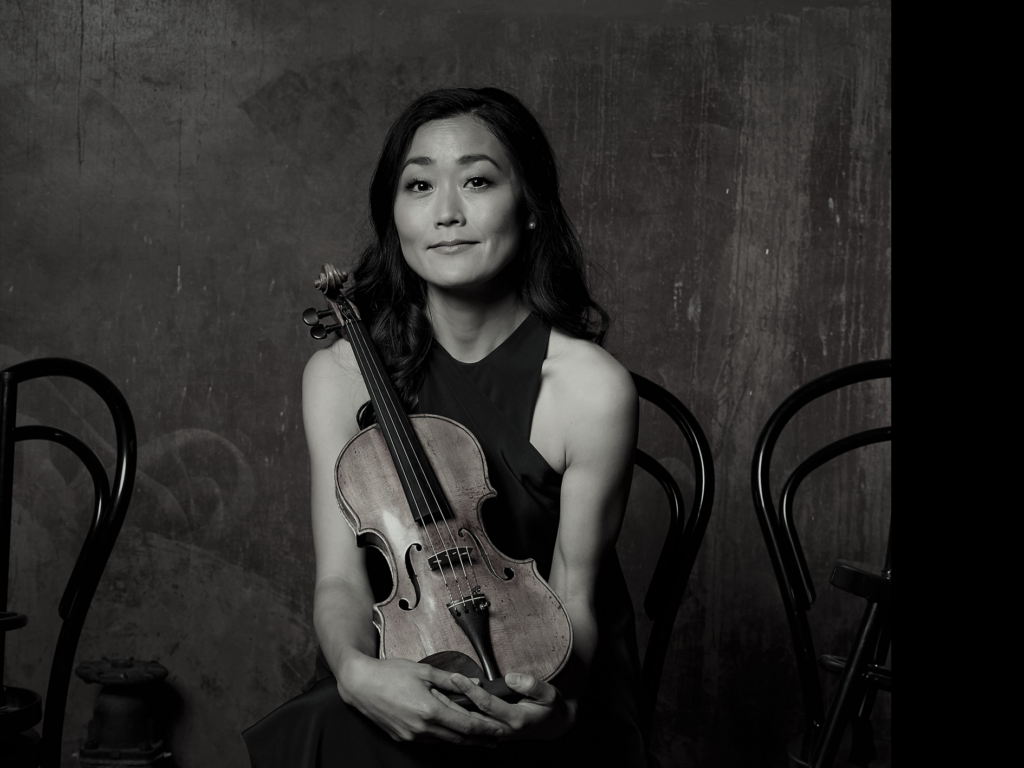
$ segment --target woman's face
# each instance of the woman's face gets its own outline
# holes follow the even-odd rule
[[[520,221],[521,188],[508,155],[501,143],[481,121],[468,115],[426,123],[418,129],[411,143],[400,178],[394,205],[394,218],[404,257],[411,268],[431,286],[463,292],[491,291],[517,254],[524,222]]]

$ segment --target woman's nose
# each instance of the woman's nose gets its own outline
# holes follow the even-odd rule
[[[465,219],[461,197],[457,188],[452,185],[446,185],[436,197],[435,227],[457,226],[465,223]]]

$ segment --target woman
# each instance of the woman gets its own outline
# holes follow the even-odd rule
[[[303,373],[303,413],[311,460],[313,525],[316,559],[314,621],[321,648],[315,685],[244,733],[254,766],[374,765],[415,766],[474,758],[479,747],[497,747],[482,754],[491,764],[560,762],[594,755],[624,765],[645,765],[635,708],[638,666],[631,606],[614,550],[629,487],[637,426],[637,398],[628,372],[599,346],[607,318],[587,293],[580,244],[559,200],[555,161],[539,123],[519,101],[500,89],[436,91],[410,104],[389,132],[371,186],[371,211],[376,237],[355,270],[352,294],[408,408],[448,416],[472,430],[483,446],[496,496],[484,506],[485,528],[499,550],[512,557],[532,557],[565,606],[573,627],[573,653],[563,673],[550,683],[510,671],[504,681],[523,698],[514,704],[493,697],[468,678],[407,659],[380,659],[372,618],[374,561],[358,545],[336,504],[333,467],[339,452],[360,427],[356,416],[369,398],[347,340],[315,353]],[[469,713],[448,696],[466,694],[480,711]]]

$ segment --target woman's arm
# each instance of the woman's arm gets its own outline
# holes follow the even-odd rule
[[[546,457],[564,467],[560,501],[560,519],[549,582],[567,610],[573,626],[573,648],[570,660],[559,679],[559,689],[525,674],[506,678],[507,685],[527,697],[514,706],[490,696],[461,676],[453,678],[481,710],[508,724],[511,732],[507,738],[551,738],[565,732],[574,723],[579,697],[585,688],[598,640],[595,600],[597,579],[602,559],[611,551],[620,530],[631,478],[638,420],[638,399],[630,374],[606,352],[595,345],[553,334],[538,407],[544,411],[534,419],[555,431],[537,436]],[[561,457],[551,455],[552,446],[563,453]]]
[[[449,674],[408,660],[380,660],[377,656],[377,634],[372,622],[373,597],[365,565],[365,557],[336,502],[334,468],[341,449],[358,430],[355,416],[359,407],[368,397],[348,342],[340,342],[315,354],[307,364],[303,378],[303,418],[310,455],[312,518],[316,566],[316,584],[314,598],[314,624],[323,653],[338,682],[338,691],[345,702],[358,709],[397,740],[442,741],[469,744],[488,744],[505,731],[499,723],[475,713],[469,714],[445,705],[436,690],[456,691]]]
[[[621,527],[632,476],[633,454],[637,442],[638,399],[630,374],[599,347],[588,345],[588,356],[573,369],[573,376],[566,381],[566,465],[561,488],[559,527],[549,582],[562,600],[573,622],[574,650],[570,664],[560,678],[561,691],[572,702],[584,691],[597,644],[596,588],[601,563],[613,549]]]
[[[335,492],[334,465],[341,450],[358,429],[355,417],[360,399],[365,397],[365,390],[347,342],[339,342],[314,354],[306,366],[303,377],[303,417],[311,468],[311,503],[316,571],[316,584],[314,596],[314,623],[323,652],[332,670],[341,679],[340,671],[346,661],[354,655],[375,656],[377,638],[372,622],[372,593],[366,571],[364,550],[356,545],[356,540],[339,509]]]

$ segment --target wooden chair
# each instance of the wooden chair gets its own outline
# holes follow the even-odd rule
[[[646,647],[642,669],[641,719],[645,743],[649,744],[658,692],[671,633],[682,598],[710,517],[714,496],[714,470],[709,443],[698,422],[689,410],[670,392],[636,373],[631,373],[639,396],[668,415],[683,434],[692,456],[695,488],[689,516],[685,516],[683,495],[669,471],[651,456],[638,448],[635,454],[635,464],[653,477],[666,493],[670,516],[670,524],[643,603],[646,615],[653,623]]]
[[[3,704],[0,708],[0,754],[11,768],[59,768],[67,693],[76,649],[91,601],[123,522],[134,484],[137,448],[133,418],[124,397],[109,379],[88,365],[68,359],[50,358],[22,362],[0,372],[0,677],[3,673],[6,632],[26,626],[26,615],[7,611],[15,442],[42,438],[65,446],[79,457],[92,477],[96,497],[91,525],[57,610],[63,621],[53,657],[46,695],[45,718],[40,695],[30,690],[5,686]],[[16,410],[19,385],[31,379],[60,375],[82,381],[99,395],[111,411],[117,438],[117,453],[113,483],[108,483],[106,472],[96,455],[77,438],[59,429],[39,425],[16,427]],[[24,735],[42,719],[42,735],[37,740]]]
[[[772,414],[761,433],[755,447],[751,476],[754,504],[783,601],[794,644],[804,705],[805,730],[797,754],[790,753],[791,765],[824,768],[834,764],[846,726],[853,722],[853,745],[850,757],[852,764],[866,766],[876,752],[871,732],[870,717],[878,690],[891,691],[891,671],[884,667],[890,645],[891,539],[888,543],[882,572],[874,574],[841,559],[835,562],[830,581],[833,586],[866,599],[867,605],[852,648],[847,657],[825,655],[816,660],[807,616],[817,597],[793,518],[793,498],[802,481],[814,470],[836,457],[860,447],[891,440],[891,426],[864,431],[834,442],[813,454],[795,469],[783,485],[777,514],[768,480],[775,445],[788,422],[807,404],[830,392],[860,382],[891,377],[891,360],[885,359],[848,366],[821,377],[798,389]],[[842,677],[826,715],[817,665]]]

